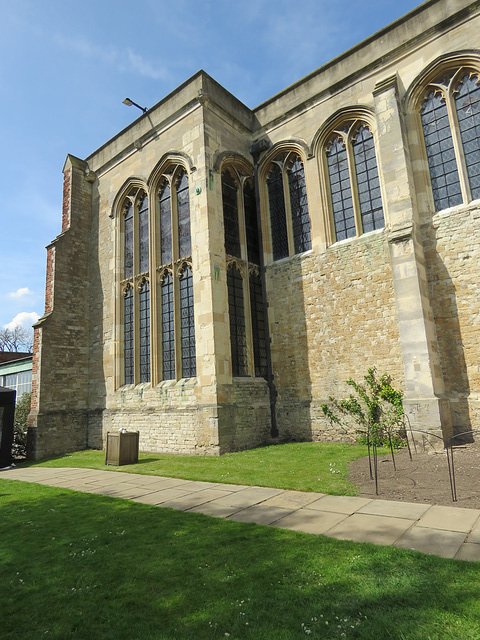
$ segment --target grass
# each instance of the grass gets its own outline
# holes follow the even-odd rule
[[[199,640],[216,639],[293,640],[297,638],[325,638],[423,640],[472,640],[480,638],[479,564],[449,560],[394,548],[352,543],[273,528],[221,520],[122,500],[11,480],[0,480],[1,640],[70,640]]]
[[[287,489],[318,492],[341,495],[355,495],[357,491],[355,485],[347,481],[348,473],[348,464],[353,460],[367,455],[367,447],[342,443],[317,443],[306,442],[270,446],[219,456],[195,456],[164,454],[140,453],[138,464],[119,467],[104,467],[104,452],[91,450],[73,453],[39,463],[34,466],[63,467],[84,467],[100,469],[114,469],[120,471],[223,483],[265,486]]]

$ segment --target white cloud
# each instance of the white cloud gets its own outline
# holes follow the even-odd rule
[[[59,34],[54,36],[54,41],[62,48],[81,55],[86,58],[94,58],[101,61],[105,64],[116,67],[121,72],[132,72],[155,80],[164,79],[168,76],[168,71],[164,66],[145,60],[142,55],[138,54],[129,47],[121,50],[113,46],[107,46],[97,45],[84,38],[67,38]]]
[[[39,320],[40,316],[35,312],[20,312],[14,317],[12,321],[3,326],[5,327],[3,328],[12,330],[16,328],[14,327],[20,326],[28,330],[30,330],[33,324]]]
[[[31,295],[34,293],[27,287],[22,287],[13,292],[11,292],[8,294],[10,298],[20,298],[26,296]]]

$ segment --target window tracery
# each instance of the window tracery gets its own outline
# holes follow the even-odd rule
[[[440,76],[428,84],[420,110],[420,115],[430,176],[434,206],[436,211],[467,202],[480,197],[480,74],[476,70],[463,67]]]
[[[385,224],[378,171],[373,135],[367,123],[357,120],[338,127],[332,132],[325,148],[325,158],[329,184],[331,212],[336,241],[354,237],[370,231],[383,228]]]

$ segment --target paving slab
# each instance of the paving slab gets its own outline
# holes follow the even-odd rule
[[[421,518],[416,526],[443,530],[447,530],[468,533],[472,528],[478,519],[480,514],[479,510],[468,509],[456,507],[436,506],[432,506]]]
[[[171,508],[185,511],[216,499],[225,495],[225,492],[214,489],[205,489],[203,490],[185,494],[185,495],[169,500],[161,505],[163,507]]]
[[[314,534],[324,534],[331,528],[344,520],[347,516],[343,514],[331,512],[322,512],[303,508],[297,510],[274,522],[272,526]]]
[[[292,513],[292,509],[270,506],[265,506],[262,504],[244,509],[235,513],[227,518],[229,519],[241,522],[248,522],[265,525],[269,525]]]
[[[248,488],[226,495],[214,501],[219,505],[228,506],[234,506],[240,508],[244,508],[255,505],[283,492],[282,490],[265,488],[263,487],[248,487]]]
[[[147,504],[160,505],[170,500],[174,500],[188,494],[181,489],[169,488],[168,489],[158,490],[138,497],[132,498],[135,501],[141,502]]]
[[[479,518],[474,525],[468,537],[468,542],[473,543],[480,543],[480,516]]]
[[[471,543],[467,541],[467,542],[463,544],[455,557],[456,559],[470,561],[480,561],[480,544],[475,543]]]
[[[187,512],[200,513],[215,517],[223,518],[227,518],[233,514],[240,510],[240,508],[232,506],[224,505],[219,505],[212,501],[191,508]]]
[[[373,500],[366,505],[360,508],[356,513],[361,513],[373,515],[378,515],[405,518],[415,521],[419,519],[430,507],[431,505],[427,504],[423,504],[382,500]]]
[[[327,531],[327,535],[339,539],[345,539],[357,542],[368,542],[376,544],[391,545],[408,529],[412,526],[412,521],[408,519],[396,518],[385,516],[362,514],[355,513]]]
[[[448,558],[454,558],[459,551],[465,539],[465,534],[461,532],[445,531],[423,527],[414,526],[403,535],[395,542],[394,546],[401,548],[411,549],[432,555],[436,555]]]
[[[362,498],[354,496],[337,496],[325,495],[318,500],[313,502],[308,505],[308,509],[317,509],[323,511],[331,511],[344,514],[353,514],[373,500],[366,498]]]
[[[324,496],[325,494],[310,493],[308,492],[291,491],[287,490],[282,493],[265,500],[262,504],[269,506],[275,506],[287,508],[291,507],[294,508],[300,508],[306,506]]]

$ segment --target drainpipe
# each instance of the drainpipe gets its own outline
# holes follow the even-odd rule
[[[268,140],[262,139],[251,146],[249,150],[254,159],[254,177],[258,235],[259,241],[260,275],[262,290],[263,307],[264,315],[266,356],[267,366],[267,383],[269,391],[271,422],[271,438],[276,439],[279,435],[276,417],[276,405],[277,391],[274,382],[271,354],[271,342],[268,313],[268,305],[266,285],[266,272],[264,260],[262,230],[260,208],[260,202],[258,172],[258,163],[260,154],[269,148]]]

